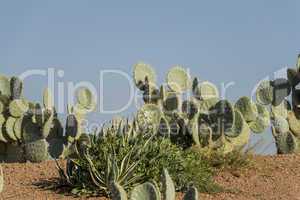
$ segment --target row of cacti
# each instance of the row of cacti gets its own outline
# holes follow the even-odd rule
[[[81,88],[77,94],[77,99],[78,103],[74,106],[69,106],[70,109],[66,127],[66,132],[64,135],[64,129],[57,115],[54,105],[53,98],[48,88],[44,90],[43,97],[43,107],[38,103],[31,102],[23,97],[23,82],[17,77],[13,77],[9,78],[0,74],[0,160],[6,162],[25,162],[23,161],[39,162],[53,158],[61,157],[68,153],[68,149],[73,140],[79,137],[81,133],[81,128],[80,123],[74,123],[70,122],[72,117],[77,121],[80,122],[84,119],[84,115],[88,112],[94,102],[88,102],[94,99],[89,90],[85,88]],[[76,132],[70,130],[75,126]],[[75,138],[72,140],[72,135]]]
[[[300,86],[300,54],[297,61],[296,67],[287,69],[287,78],[278,78],[274,80],[265,80],[260,82],[257,88],[256,93],[256,98],[259,103],[265,107],[268,107],[270,112],[270,119],[272,123],[271,127],[277,149],[277,154],[295,153],[300,152]],[[288,97],[291,96],[291,102],[290,104]]]
[[[134,78],[136,86],[143,92],[143,99],[145,103],[137,112],[136,119],[138,124],[139,132],[153,132],[175,138],[177,143],[182,143],[184,148],[194,144],[203,148],[216,149],[221,149],[226,153],[243,146],[247,144],[250,136],[250,132],[261,133],[269,126],[269,118],[268,111],[258,103],[254,103],[247,97],[242,97],[233,105],[227,100],[220,98],[218,89],[215,85],[207,81],[200,82],[197,78],[192,79],[187,71],[181,67],[177,66],[170,69],[166,77],[167,86],[162,85],[159,88],[156,84],[156,75],[153,68],[149,65],[142,63],[138,63],[134,68]],[[183,100],[183,94],[189,94],[190,90],[193,95]]]
[[[135,186],[132,190],[129,195],[126,192],[122,186],[121,186],[116,182],[112,182],[109,189],[110,191],[110,198],[113,200],[127,200],[130,195],[129,199],[132,200],[175,200],[176,198],[176,192],[175,188],[174,183],[167,170],[165,169],[163,172],[161,183],[162,187],[162,192],[160,192],[160,190],[158,186],[155,182],[151,183],[152,182],[148,182]],[[199,200],[197,188],[190,186],[187,191],[183,198],[183,200]]]

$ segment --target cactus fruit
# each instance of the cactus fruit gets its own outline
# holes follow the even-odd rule
[[[261,104],[264,105],[270,105],[273,101],[273,88],[269,80],[262,80],[258,85],[256,91],[256,101]]]
[[[167,170],[165,169],[163,170],[162,179],[162,183],[163,199],[166,200],[175,200],[176,195],[176,191],[175,188],[174,183],[171,178]]]
[[[277,106],[290,94],[291,90],[291,86],[288,80],[283,78],[279,78],[271,82],[271,86],[273,87],[273,98],[272,105]]]
[[[255,104],[251,100],[249,97],[244,96],[240,98],[239,98],[235,105],[235,109],[237,109],[241,112],[243,116],[246,121],[246,122],[250,122],[255,120],[258,114],[257,108]]]
[[[206,81],[201,83],[194,89],[194,92],[195,96],[202,100],[208,100],[212,98],[219,98],[219,93],[217,88],[213,83]]]
[[[189,187],[185,195],[184,194],[183,200],[197,200],[199,199],[198,195],[198,191],[196,187],[190,186],[192,187]]]
[[[10,82],[9,78],[5,77],[7,76],[0,75],[0,94],[10,98],[11,96],[10,86]]]
[[[11,101],[9,105],[9,111],[12,116],[17,118],[22,116],[22,115],[28,111],[29,107],[28,102],[26,100],[22,99],[16,99],[12,101]]]
[[[32,141],[34,142],[25,143],[24,148],[25,152],[25,156],[26,160],[30,161],[31,162],[41,162],[46,160],[49,158],[48,149],[48,144],[45,139],[39,139],[41,140]]]
[[[119,185],[120,184],[114,182],[114,183],[111,184],[109,188],[110,190],[110,198],[113,200],[126,200],[128,199],[127,196],[126,192],[123,187]]]
[[[130,200],[160,200],[160,194],[157,188],[151,183],[148,182],[141,185],[136,186],[132,191],[131,194]]]
[[[144,87],[145,83],[145,79],[147,78],[148,82],[150,85],[151,86],[155,85],[156,79],[156,74],[154,70],[150,65],[140,62],[134,66],[134,69],[133,76],[136,86],[140,89],[142,89]]]
[[[187,71],[183,68],[179,66],[175,66],[170,69],[167,74],[166,81],[168,85],[171,90],[177,93],[181,93],[189,89],[190,89],[191,85],[192,85],[191,80],[191,78]]]
[[[21,98],[23,89],[23,84],[21,80],[17,77],[12,77],[10,80],[10,86],[11,94],[11,98],[12,100],[19,99]]]
[[[283,133],[287,133],[289,130],[289,126],[288,121],[284,118],[280,116],[276,116],[273,121],[273,125],[276,132]]]
[[[252,132],[255,133],[260,133],[264,132],[267,127],[269,127],[270,123],[270,115],[268,110],[267,109],[267,108],[260,104],[256,103],[256,105],[258,113],[256,120],[249,123],[249,126]]]

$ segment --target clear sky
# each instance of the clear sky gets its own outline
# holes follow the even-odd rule
[[[118,69],[131,74],[133,63],[142,60],[153,65],[156,69],[160,81],[164,80],[164,75],[171,66],[178,64],[187,67],[202,80],[210,80],[218,85],[234,81],[235,85],[225,94],[229,99],[236,100],[238,96],[250,95],[256,82],[267,76],[273,76],[274,72],[286,66],[293,66],[300,51],[300,1],[296,0],[281,1],[277,0],[254,0],[250,1],[232,0],[220,1],[212,0],[208,1],[194,0],[187,1],[171,0],[159,1],[155,0],[149,1],[138,0],[134,1],[69,0],[33,1],[0,0],[0,73],[11,75],[20,74],[29,69],[46,69],[53,66],[56,70],[64,70],[64,78],[57,78],[57,81],[66,83],[70,81],[90,81],[97,85],[99,81],[99,71],[105,69]],[[116,76],[110,76],[105,79],[104,92],[105,96],[104,103],[108,108],[114,108],[123,103],[128,96],[128,85],[123,78]],[[36,77],[26,81],[26,97],[35,100],[40,100],[41,92],[46,83],[45,78],[41,77]],[[97,113],[97,121],[101,121],[111,118],[111,116]],[[262,136],[270,142],[270,131]],[[124,115],[132,112],[134,108],[124,111]]]

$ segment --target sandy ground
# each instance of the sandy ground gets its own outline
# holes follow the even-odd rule
[[[229,200],[245,199],[256,200],[282,199],[287,200],[300,200],[300,155],[287,155],[283,156],[256,157],[254,159],[254,165],[250,168],[235,172],[223,171],[218,173],[215,178],[218,183],[225,187],[227,192],[224,192],[212,195],[202,194],[200,199]],[[0,196],[1,200],[17,199],[34,200],[51,200],[62,199],[64,200],[83,199],[87,198],[76,198],[63,194],[58,191],[40,189],[37,185],[52,183],[58,176],[54,161],[49,161],[44,163],[36,164],[27,163],[23,164],[3,164],[3,168],[5,177],[5,186],[4,190]],[[89,198],[92,199],[103,200],[106,198],[101,198]]]

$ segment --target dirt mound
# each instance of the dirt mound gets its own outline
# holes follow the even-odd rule
[[[300,200],[300,155],[285,155],[281,156],[255,157],[253,167],[241,171],[229,172],[227,171],[219,172],[215,178],[217,182],[226,188],[226,192],[220,193],[214,195],[202,194],[200,199],[212,199],[216,200],[221,199],[230,199],[234,200],[241,199],[251,199],[255,200],[260,199],[277,199]],[[23,164],[3,164],[3,168],[5,176],[5,187],[3,192],[0,196],[0,199],[7,200],[21,199],[30,200],[34,199],[41,200],[52,200],[61,199],[65,200],[80,199],[86,199],[84,198],[75,198],[71,196],[66,196],[59,191],[41,189],[40,186],[49,186],[58,176],[54,161],[50,161],[38,164],[27,163]],[[89,198],[92,199],[103,200],[106,198],[101,198]]]

